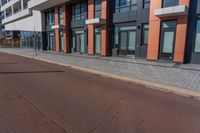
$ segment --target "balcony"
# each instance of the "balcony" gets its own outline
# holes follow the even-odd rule
[[[16,3],[21,1],[19,0],[12,0],[6,3],[1,7],[1,11],[3,11],[15,4]]]
[[[181,5],[177,6],[170,7],[155,9],[154,11],[154,15],[158,17],[170,17],[184,15],[188,14],[188,7],[185,5]]]
[[[2,24],[6,24],[17,20],[27,16],[31,15],[31,11],[28,10],[30,9],[25,9],[25,10],[18,12],[8,17],[3,19],[2,22]]]
[[[40,11],[46,9],[47,9],[54,6],[67,2],[68,2],[73,0],[32,0],[28,2],[28,5],[29,9],[37,10]]]

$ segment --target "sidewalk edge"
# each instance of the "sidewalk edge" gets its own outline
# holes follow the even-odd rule
[[[32,59],[33,59],[44,62],[58,65],[72,68],[73,69],[81,71],[86,72],[93,74],[96,74],[104,77],[109,78],[115,79],[128,82],[136,83],[136,84],[144,86],[152,89],[157,90],[164,92],[172,93],[183,96],[200,100],[200,92],[195,91],[193,90],[189,90],[185,88],[177,87],[175,86],[158,83],[151,81],[144,80],[136,78],[128,77],[115,74],[108,73],[92,69],[86,68],[81,67],[69,64],[63,63],[58,62],[45,59],[37,58],[38,57],[33,57],[25,55],[17,54],[19,53],[14,53],[6,51],[0,51],[2,52],[10,54],[27,58]]]

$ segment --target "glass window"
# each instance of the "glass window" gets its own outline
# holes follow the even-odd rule
[[[143,24],[143,29],[142,33],[143,31],[142,40],[142,46],[147,46],[148,44],[149,28],[149,24]]]
[[[47,13],[47,25],[54,25],[55,24],[54,21],[55,18],[53,17],[55,16],[54,13],[54,9],[53,9],[48,12]]]
[[[63,25],[63,8],[61,7],[58,8],[59,18],[59,24],[62,25]]]
[[[175,28],[176,26],[176,21],[163,21],[162,24],[162,28]]]
[[[174,31],[166,31],[168,32],[164,32],[163,48],[162,52],[165,53],[172,53],[173,51],[174,37]]]
[[[137,10],[137,0],[115,0],[115,12],[117,13],[121,12],[120,13],[131,11]]]
[[[179,0],[163,0],[163,7],[167,7],[176,6],[179,4]]]
[[[148,9],[146,8],[150,8],[150,0],[144,0],[143,3],[143,8]]]
[[[200,20],[197,21],[196,35],[195,43],[194,52],[200,52]]]
[[[86,19],[87,12],[86,9],[86,4],[84,3],[78,3],[72,6],[72,20],[77,20]]]
[[[102,12],[102,0],[95,0],[95,18],[101,18]]]

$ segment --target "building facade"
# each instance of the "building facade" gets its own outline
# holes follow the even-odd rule
[[[40,27],[41,44],[40,48],[44,50],[68,53],[73,53],[106,56],[118,56],[139,58],[143,58],[152,61],[160,61],[158,60],[180,63],[200,63],[200,20],[199,16],[200,12],[200,0],[29,0],[25,0],[28,10],[32,12],[39,12],[41,16]],[[7,0],[2,0],[2,10],[4,14],[9,16],[9,11],[17,12],[15,4],[11,9],[4,6]],[[5,22],[4,23],[8,30],[9,24],[7,26]],[[7,20],[2,19],[2,22]],[[12,31],[12,26],[9,27]]]
[[[29,10],[28,5],[29,0],[0,0],[2,16],[1,21],[1,25],[3,28],[3,35],[1,38],[1,42],[6,42],[8,46],[9,45],[21,47],[32,48],[37,44],[39,48],[42,43],[42,33],[41,14],[39,11]]]

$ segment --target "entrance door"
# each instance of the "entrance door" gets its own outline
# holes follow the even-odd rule
[[[64,52],[64,37],[63,32],[60,32],[60,51],[63,52]]]
[[[136,38],[136,31],[132,29],[136,28],[134,27],[136,26],[133,26],[129,27],[125,27],[121,28],[120,33],[120,39],[119,50],[119,54],[122,55],[131,55],[135,54]]]
[[[76,52],[80,52],[81,50],[81,45],[80,34],[76,34],[75,37],[76,35],[75,39],[76,37],[75,46],[75,50]]]
[[[75,39],[73,41],[75,42],[73,43],[75,48],[74,51],[76,52],[85,53],[85,36],[84,31],[76,31],[74,35]]]
[[[162,21],[161,37],[160,52],[160,59],[164,59],[173,60],[174,50],[175,39],[176,31],[176,21],[164,21],[163,23]]]
[[[55,38],[54,33],[48,33],[48,50],[53,51],[55,51]]]
[[[95,54],[101,54],[101,28],[95,28]]]

